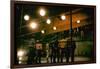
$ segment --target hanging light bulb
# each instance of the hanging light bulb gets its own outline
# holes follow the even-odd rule
[[[30,17],[28,16],[30,15],[25,15],[24,18],[24,20],[28,21]]]
[[[44,34],[46,32],[43,30],[41,30],[41,33]]]
[[[58,29],[54,26],[53,29],[54,30]]]
[[[37,24],[35,22],[31,22],[30,25],[30,26],[32,29],[36,29],[37,28]]]
[[[49,19],[47,19],[46,23],[49,24],[51,23],[51,20]]]
[[[62,20],[65,20],[66,18],[65,14],[64,16],[63,14],[61,17]]]
[[[80,20],[77,20],[77,23],[80,23]]]
[[[39,13],[41,16],[45,16],[46,12],[42,7],[39,12]]]

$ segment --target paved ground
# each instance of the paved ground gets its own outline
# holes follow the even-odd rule
[[[88,61],[91,59],[87,57],[81,57],[77,56],[79,57],[75,57],[75,62],[77,62]],[[42,59],[41,63],[44,64],[42,63],[51,63],[51,61],[49,57],[48,62],[47,61],[47,59],[46,58],[42,58],[41,61]],[[19,64],[27,64],[26,61],[22,62],[23,61],[19,61]],[[64,63],[66,63],[66,59],[64,57],[63,62]],[[69,59],[69,63],[71,60],[72,59]],[[57,59],[56,60],[57,62]]]
[[[91,59],[87,57],[75,57],[75,62],[78,61],[89,61]],[[42,63],[47,63],[47,62],[46,58],[42,58],[41,64]],[[66,62],[66,59],[64,57],[63,62]],[[49,58],[49,62],[50,64],[50,60]],[[71,60],[72,59],[68,60],[71,61]]]

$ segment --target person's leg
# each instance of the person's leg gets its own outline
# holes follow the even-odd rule
[[[37,63],[39,63],[39,61],[40,55],[39,57],[40,54],[38,49],[37,59]]]
[[[54,55],[54,51],[52,49],[51,56],[51,63],[53,63]]]
[[[69,56],[67,54],[66,58],[66,62],[69,62]]]
[[[38,63],[38,56],[36,56],[36,63]]]
[[[33,63],[35,63],[35,56],[33,56]]]
[[[27,64],[32,64],[32,60],[31,57],[28,57],[28,61]]]
[[[37,64],[38,62],[38,49],[36,52],[36,60],[35,60]]]
[[[43,51],[39,50],[39,63],[41,63],[41,58],[42,54],[40,53]]]
[[[74,62],[74,49],[72,49],[71,54],[71,62]]]
[[[50,58],[52,64],[52,57],[53,57],[51,53]]]
[[[62,50],[62,63],[64,58],[65,53],[64,48]]]
[[[57,61],[59,64],[60,55],[59,48],[57,51]]]
[[[70,53],[69,49],[66,49],[66,62],[69,62]]]
[[[56,52],[53,52],[53,63],[56,63]]]
[[[63,62],[63,52],[61,48],[61,62]]]
[[[41,56],[39,56],[39,63],[41,63]]]
[[[35,51],[34,50],[33,57],[33,63],[37,62],[36,61],[35,57],[36,57]]]

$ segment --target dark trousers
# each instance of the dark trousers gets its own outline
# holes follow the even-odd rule
[[[41,50],[37,50],[36,57],[36,63],[41,63],[41,59],[42,53],[41,54],[42,51]]]
[[[69,62],[69,58],[71,57],[71,62],[74,62],[74,54],[75,50],[76,49],[68,48],[66,50],[66,62]]]
[[[56,57],[57,53],[55,49],[52,53],[53,64],[54,63],[56,63]]]
[[[59,50],[53,50],[51,54],[51,63],[54,62],[52,63],[56,63],[56,58],[58,63],[59,61],[59,59],[60,55]]]
[[[58,64],[60,61],[60,49],[57,49],[56,56]]]
[[[27,64],[33,64],[34,60],[34,57],[29,56],[28,59]]]
[[[59,50],[61,51],[60,55],[61,59],[61,62],[63,62],[64,54],[65,54],[65,50],[66,49],[62,48]]]

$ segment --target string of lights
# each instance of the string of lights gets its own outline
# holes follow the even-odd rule
[[[54,22],[52,22],[54,18],[54,19],[58,17],[60,17],[60,20],[65,21],[66,20],[66,17],[67,15],[70,15],[69,12],[61,13],[60,15],[57,15],[58,16],[46,17],[44,20],[41,20],[41,18],[43,19],[42,17],[45,17],[47,11],[44,8],[42,8],[39,10],[39,14],[41,16],[41,18],[38,18],[38,19],[34,19],[37,20],[39,23],[42,23],[43,21],[45,21],[45,23],[47,23],[49,26],[51,23],[54,23]],[[38,28],[38,23],[37,22],[32,21],[26,25],[23,26],[21,25],[21,28],[24,28],[24,27],[29,26],[31,29],[33,29],[33,30],[35,29]],[[30,20],[31,17],[27,14],[24,15],[24,20],[27,22]],[[82,8],[76,9],[75,10],[72,10],[72,14],[73,14],[83,9]],[[43,34],[46,33],[46,30],[42,28],[40,32]],[[54,30],[54,31],[57,30],[57,27],[55,26],[52,27],[52,30]],[[80,23],[80,20],[77,20],[77,23]],[[34,33],[33,31],[31,34]],[[25,35],[25,34],[24,34]]]

